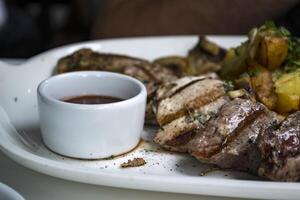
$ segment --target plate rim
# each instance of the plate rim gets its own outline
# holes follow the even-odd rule
[[[2,191],[5,191],[5,195],[6,194],[10,197],[11,197],[15,200],[25,200],[23,196],[14,189],[12,188],[8,185],[2,182],[0,182],[0,191],[2,187]]]

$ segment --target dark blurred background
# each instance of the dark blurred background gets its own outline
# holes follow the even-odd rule
[[[267,20],[274,20],[277,24],[286,26],[292,33],[298,36],[300,35],[300,5],[298,0],[254,0],[250,1],[232,0],[39,0],[0,0],[0,57],[5,58],[27,58],[51,48],[62,45],[81,41],[105,38],[127,37],[157,35],[216,34],[246,34],[251,27],[260,25]]]

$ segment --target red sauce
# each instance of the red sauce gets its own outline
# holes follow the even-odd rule
[[[119,102],[125,100],[120,98],[111,96],[93,95],[85,95],[81,96],[69,97],[61,99],[62,101],[70,103],[81,104],[103,104]]]

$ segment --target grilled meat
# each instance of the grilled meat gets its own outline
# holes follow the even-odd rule
[[[165,148],[173,151],[186,152],[188,151],[188,145],[190,141],[195,135],[196,132],[203,130],[205,121],[210,119],[214,114],[219,112],[218,111],[225,103],[229,101],[229,98],[226,96],[222,96],[216,100],[203,106],[199,108],[194,108],[189,114],[172,121],[172,122],[162,127],[162,130],[159,131],[154,139],[155,142],[161,145]]]
[[[72,54],[62,58],[58,61],[57,66],[57,72],[62,73],[74,71],[90,70],[107,71],[122,73],[136,78],[142,81],[146,86],[150,95],[152,93],[155,91],[156,84],[177,79],[179,76],[176,75],[177,72],[173,71],[169,68],[160,67],[159,65],[153,65],[149,62],[145,60],[140,59],[126,56],[114,54],[107,54],[95,52],[90,49],[80,49]]]
[[[186,76],[182,78],[175,80],[176,81],[167,82],[161,85],[159,89],[157,90],[156,95],[156,100],[159,101],[163,99],[167,98],[174,95],[174,94],[179,92],[179,91],[196,82],[201,81],[205,79],[218,79],[218,78],[217,74],[213,73],[209,73],[199,76]]]
[[[263,161],[258,171],[258,175],[265,177],[272,180],[287,181],[300,181],[300,116],[300,110],[288,116],[283,122],[280,126],[274,126],[269,129],[263,134],[262,134],[258,145],[260,150]]]
[[[220,168],[237,170],[249,172],[272,180],[289,181],[296,181],[300,179],[300,111],[289,116],[283,121],[281,117],[274,112],[270,111],[266,106],[250,98],[238,98],[230,99],[223,90],[216,99],[215,91],[221,91],[219,80],[206,77],[198,78],[192,77],[177,80],[167,88],[160,88],[157,92],[157,98],[160,99],[157,110],[157,117],[162,127],[153,140],[163,147],[172,151],[187,152],[202,162],[216,165]],[[166,115],[166,113],[173,116],[164,118],[172,120],[160,120],[160,114]],[[203,103],[195,103],[188,107],[189,103],[194,101],[194,99],[201,99]],[[183,109],[180,115],[174,114],[175,107],[178,110]],[[160,106],[166,107],[164,112],[159,112]],[[166,98],[169,104],[165,105]],[[203,87],[203,82],[208,87]]]
[[[161,127],[162,126],[176,119],[185,115],[189,112],[193,110],[201,107],[209,103],[214,101],[224,95],[225,91],[223,86],[223,82],[219,80],[207,78],[202,79],[196,79],[193,81],[189,82],[176,90],[158,103],[157,112],[157,120]]]
[[[205,130],[195,134],[197,135],[189,142],[189,152],[199,160],[205,162],[216,165],[221,168],[234,169],[245,171],[249,171],[256,174],[258,166],[261,161],[260,157],[260,153],[257,147],[257,139],[259,135],[271,126],[275,124],[279,124],[279,118],[275,113],[268,111],[266,107],[259,103],[248,100],[237,98],[225,104],[219,111],[218,115],[207,123]]]
[[[251,101],[252,100],[245,100],[237,98],[223,106],[215,118],[207,122],[205,129],[198,134],[191,142],[191,150],[192,154],[199,159],[206,159],[219,152],[239,134],[246,126],[251,124],[254,120],[256,118],[264,111],[264,107],[261,105]]]
[[[151,65],[148,61],[136,58],[133,58],[121,55],[110,54],[106,54],[98,53],[90,49],[83,48],[67,56],[60,59],[57,64],[57,73],[63,73],[72,71],[93,70],[108,71],[119,72],[123,72],[126,67],[131,66],[150,69]],[[146,71],[143,75],[143,79],[149,79],[149,75]]]

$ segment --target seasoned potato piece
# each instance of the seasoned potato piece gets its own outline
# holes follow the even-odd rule
[[[274,83],[272,79],[272,74],[265,68],[260,66],[256,66],[258,67],[255,67],[253,72],[251,76],[251,83],[256,93],[258,99],[263,103],[270,109],[274,109],[276,105],[277,99],[277,97],[274,91]]]
[[[275,83],[276,92],[278,97],[278,101],[276,106],[276,110],[281,113],[285,113],[299,109],[300,99],[300,88],[299,90],[300,82],[300,72],[299,70],[292,73],[285,74],[280,77]]]
[[[263,36],[261,40],[261,44],[259,54],[259,59],[262,65],[266,67],[270,70],[274,70],[279,67],[283,63],[287,56],[288,52],[288,44],[287,40],[283,37],[271,36]]]

